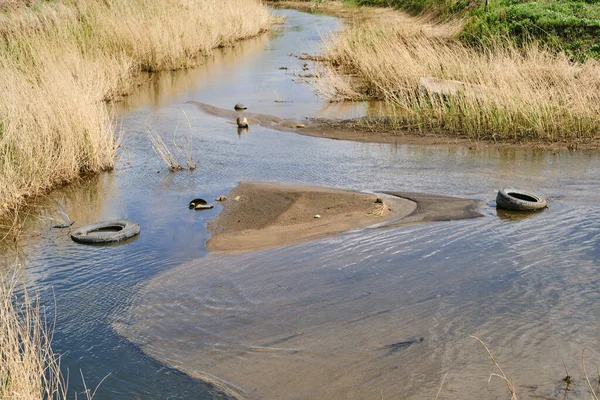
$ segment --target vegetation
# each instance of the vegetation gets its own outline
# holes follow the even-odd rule
[[[30,297],[25,289],[17,296],[17,291],[19,279],[12,275],[0,277],[0,338],[0,399],[24,399],[33,400],[66,398],[66,386],[60,370],[59,358],[52,352],[50,332],[38,302]]]
[[[383,99],[395,105],[395,116],[391,120],[397,128],[464,136],[475,139],[512,141],[561,142],[573,147],[596,138],[600,125],[600,65],[594,60],[574,64],[565,54],[553,54],[531,42],[521,49],[504,41],[491,43],[482,50],[465,44],[456,37],[463,29],[461,22],[449,21],[441,23],[424,17],[411,17],[403,13],[387,10],[384,18],[375,18],[369,23],[351,25],[327,43],[325,62],[317,88],[330,99]],[[464,88],[454,95],[437,96],[418,84],[423,76],[456,81]],[[383,13],[373,10],[378,16]]]
[[[600,58],[600,1],[596,0],[462,0],[455,1],[445,0],[354,0],[357,4],[366,5],[391,6],[415,13],[434,13],[443,17],[464,16],[468,21],[461,35],[462,39],[471,44],[486,45],[495,42],[500,38],[508,39],[520,45],[528,44],[535,40],[554,51],[564,51],[574,60],[583,61],[590,57]]]
[[[26,198],[84,174],[112,168],[114,155],[117,145],[109,106],[106,102],[128,93],[134,85],[136,75],[143,71],[171,70],[192,67],[213,48],[228,45],[237,40],[259,34],[269,28],[273,18],[259,0],[210,0],[198,1],[176,0],[81,0],[5,2],[0,0],[0,86],[2,93],[0,100],[0,214],[23,203]]]

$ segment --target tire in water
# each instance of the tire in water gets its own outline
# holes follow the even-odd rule
[[[76,229],[71,235],[72,240],[79,243],[89,244],[112,243],[122,241],[134,237],[140,233],[140,226],[135,222],[128,220],[113,220],[111,221],[104,221],[91,224]]]
[[[497,208],[509,210],[522,211],[533,211],[547,208],[547,203],[544,198],[535,194],[521,190],[510,188],[500,189],[497,195],[496,202]]]

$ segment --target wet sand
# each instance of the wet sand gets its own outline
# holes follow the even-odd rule
[[[320,238],[355,229],[381,224],[380,227],[405,225],[424,222],[456,220],[480,216],[479,208],[482,203],[472,200],[414,193],[392,192],[373,194],[316,187],[254,182],[244,182],[232,189],[223,204],[225,209],[214,219],[207,224],[212,236],[207,243],[208,251],[237,252],[250,251],[287,245]],[[377,203],[378,197],[383,203]]]
[[[214,219],[207,224],[212,236],[207,245],[207,250],[233,252],[257,250],[306,241],[358,228],[365,227],[408,216],[416,210],[417,204],[411,200],[390,196],[381,196],[382,203],[377,203],[378,195],[356,192],[315,187],[249,182],[240,184],[230,191],[224,204],[224,210]]]

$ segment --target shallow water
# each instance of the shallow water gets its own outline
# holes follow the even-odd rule
[[[205,115],[187,101],[193,100],[228,108],[241,101],[252,111],[297,119],[313,116],[346,117],[366,114],[374,105],[331,105],[319,102],[309,86],[293,80],[305,64],[288,53],[314,52],[322,34],[337,29],[337,19],[283,10],[288,19],[283,30],[218,52],[204,65],[192,71],[155,76],[119,107],[123,146],[115,171],[83,180],[40,200],[40,216],[21,243],[30,281],[36,284],[50,309],[56,297],[57,320],[54,346],[71,372],[71,391],[82,391],[77,372],[81,369],[90,387],[110,373],[94,398],[212,398],[225,396],[213,387],[183,374],[214,376],[251,398],[434,398],[447,372],[439,399],[509,398],[501,380],[486,381],[494,369],[483,348],[468,335],[479,335],[488,345],[508,376],[515,376],[519,398],[588,398],[582,379],[580,356],[585,345],[600,352],[599,336],[600,320],[600,156],[598,152],[554,152],[357,143],[313,138],[256,127],[241,136],[228,121]],[[206,222],[221,209],[194,212],[186,207],[191,198],[214,199],[245,179],[369,190],[413,191],[489,200],[484,218],[381,230],[355,231],[342,236],[294,246],[234,256],[205,254]],[[66,230],[49,229],[61,211],[77,222],[73,228],[97,220],[127,217],[141,224],[141,236],[125,245],[93,247],[72,243]],[[549,197],[549,209],[529,216],[499,213],[492,207],[496,189],[507,186],[530,189]],[[197,170],[169,173],[152,148],[147,133],[161,134],[172,148],[174,135],[182,164],[190,147]],[[599,352],[585,353],[591,375],[600,361]],[[576,383],[565,394],[563,359]]]

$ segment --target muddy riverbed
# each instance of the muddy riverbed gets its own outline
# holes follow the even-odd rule
[[[297,77],[307,66],[289,53],[316,52],[322,35],[338,28],[339,21],[332,17],[280,10],[289,18],[281,30],[218,52],[202,66],[191,71],[155,76],[117,107],[123,142],[115,170],[54,192],[39,201],[39,211],[19,244],[30,282],[37,286],[52,315],[56,303],[55,351],[64,354],[62,363],[71,373],[70,391],[81,391],[79,368],[91,387],[109,374],[94,399],[133,398],[225,398],[233,394],[249,398],[362,399],[435,398],[443,379],[439,399],[509,399],[501,380],[486,381],[494,369],[485,352],[469,335],[477,335],[487,343],[508,376],[514,377],[519,398],[589,399],[581,370],[581,351],[588,345],[588,372],[600,365],[600,156],[598,152],[547,152],[535,150],[362,143],[308,137],[258,126],[239,134],[233,122],[202,112],[190,100],[228,109],[242,101],[254,112],[300,121],[305,117],[347,118],[379,112],[377,104],[330,104],[322,102]],[[197,213],[186,206],[193,197],[215,198],[228,192],[241,181],[262,181],[368,191],[420,192],[484,201],[482,218],[375,229],[362,229],[314,241],[242,254],[206,254],[207,222],[218,215],[223,206]],[[125,245],[93,247],[72,243],[66,230],[51,229],[52,219],[63,214],[76,221],[75,227],[98,220],[127,217],[141,223],[141,236]],[[496,212],[492,201],[498,188],[507,186],[534,190],[549,197],[549,209],[529,216]],[[148,134],[160,134],[184,165],[189,151],[198,168],[170,173],[152,148]],[[563,360],[575,382],[565,393]]]

